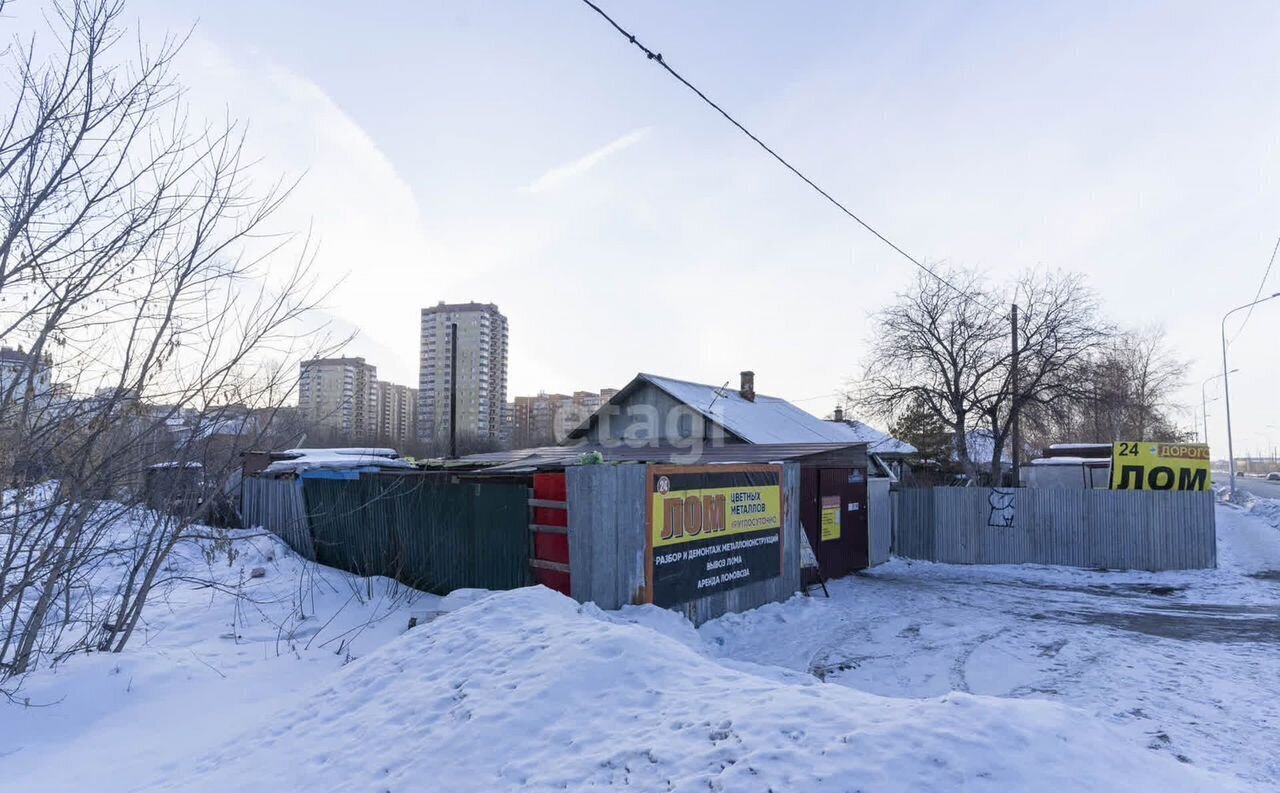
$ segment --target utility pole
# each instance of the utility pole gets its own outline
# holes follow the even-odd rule
[[[1019,418],[1019,405],[1020,401],[1019,382],[1019,357],[1018,306],[1014,302],[1011,309],[1011,339],[1012,347],[1011,370],[1011,386],[1012,396],[1011,407],[1012,465],[1013,487],[1018,488],[1020,484],[1020,463],[1021,441]]]
[[[1221,326],[1224,391],[1224,397],[1226,412],[1229,465],[1229,473],[1230,477],[1229,486],[1230,500],[1234,502],[1236,497],[1235,481],[1236,477],[1236,470],[1233,446],[1233,438],[1231,422],[1231,412],[1227,355],[1228,342],[1226,335],[1226,321],[1233,313],[1250,308],[1260,303],[1280,297],[1280,291],[1231,310],[1224,315]]]
[[[1203,437],[1203,442],[1207,444],[1209,439],[1207,419],[1207,407],[1208,401],[1207,399],[1206,388],[1209,383],[1224,376],[1220,373],[1212,376],[1202,382],[1202,417],[1204,434]],[[1233,374],[1239,371],[1237,367],[1226,374]]]
[[[449,458],[457,458],[457,367],[458,325],[453,321],[450,325],[450,389],[449,412]]]

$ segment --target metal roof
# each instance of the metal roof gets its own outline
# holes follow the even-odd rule
[[[860,422],[850,421],[826,421],[811,414],[786,400],[757,393],[752,400],[745,399],[736,389],[692,382],[640,372],[599,411],[571,433],[570,438],[585,437],[592,421],[610,406],[623,403],[641,384],[648,383],[722,427],[733,437],[751,444],[864,443],[877,453],[893,455],[909,455],[916,451],[914,447]]]
[[[660,446],[629,447],[625,446],[610,447],[591,445],[546,447],[479,454],[442,462],[440,467],[451,468],[472,467],[495,473],[511,473],[564,468],[577,464],[581,455],[598,452],[606,463],[707,464],[740,463],[764,463],[826,459],[833,465],[865,464],[866,443],[799,443],[795,444],[730,444],[718,446],[705,446],[695,452],[688,447]]]

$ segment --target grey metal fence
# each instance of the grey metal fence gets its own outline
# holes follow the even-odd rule
[[[245,477],[241,486],[241,515],[245,527],[261,527],[277,535],[302,557],[314,561],[316,557],[308,522],[301,480]]]
[[[1094,568],[1157,570],[1211,568],[1216,566],[1216,533],[1212,493],[1049,489],[923,488],[897,492],[894,532],[894,553],[903,557],[958,564],[1044,564]]]
[[[590,465],[569,467],[566,472],[569,508],[568,529],[572,597],[582,602],[590,601],[604,609],[616,609],[633,602],[646,586],[646,539],[648,516],[645,465]],[[707,596],[673,607],[697,625],[730,612],[744,611],[772,602],[783,602],[800,589],[800,529],[799,510],[800,468],[794,463],[783,464],[783,504],[782,567],[780,576]]]

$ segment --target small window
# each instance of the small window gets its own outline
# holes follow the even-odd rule
[[[692,416],[686,413],[680,416],[678,422],[678,435],[682,438],[687,438],[691,436],[693,431],[692,424]]]

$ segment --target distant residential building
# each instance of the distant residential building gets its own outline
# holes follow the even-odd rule
[[[598,392],[576,391],[572,395],[539,393],[535,396],[516,397],[512,406],[513,416],[512,448],[530,448],[557,444],[571,432],[588,419],[617,393],[618,389],[603,389]]]
[[[514,428],[514,402],[506,402],[503,407],[500,423],[499,440],[502,448],[507,449],[513,448]]]
[[[38,357],[19,348],[0,347],[0,400],[11,399],[21,401],[29,394],[37,398],[48,397],[52,392],[52,362],[49,356]]]
[[[452,304],[442,303],[421,310],[418,434],[420,440],[439,449],[447,444],[450,434],[450,379],[456,374],[457,405],[457,436],[460,443],[501,445],[503,436],[503,415],[507,406],[508,321],[495,304],[468,303]],[[451,329],[455,324],[457,328],[456,373],[451,370]]]
[[[377,439],[397,447],[417,438],[417,413],[418,389],[379,380],[376,384],[376,392],[378,423]]]
[[[311,426],[330,430],[350,440],[366,440],[376,436],[379,430],[378,399],[376,368],[360,357],[348,358],[309,359],[300,365],[299,406],[304,422]]]

